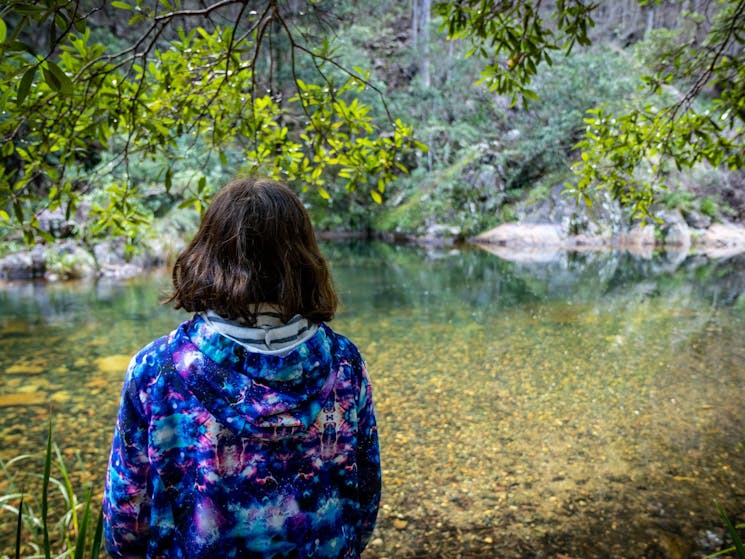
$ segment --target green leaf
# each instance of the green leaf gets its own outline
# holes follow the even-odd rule
[[[78,17],[73,20],[73,25],[76,31],[81,34],[85,32],[86,26],[86,19],[83,17]]]
[[[376,204],[382,204],[383,200],[382,197],[378,191],[374,190],[370,192],[370,195],[373,200]]]
[[[16,101],[17,105],[21,105],[27,96],[36,73],[37,67],[33,66],[27,70],[23,75],[20,81],[18,86],[17,97]]]
[[[45,81],[53,91],[59,92],[61,90],[61,86],[55,75],[45,67],[43,67],[42,70]]]
[[[71,80],[57,64],[51,61],[47,60],[42,68],[45,80],[50,88],[65,95],[71,95],[73,91],[73,85]]]
[[[7,27],[5,23],[1,18],[0,20],[0,43],[4,43],[6,39],[7,35]]]
[[[11,141],[6,141],[0,150],[0,154],[6,157],[8,157],[13,154],[15,150],[15,146],[13,142]]]
[[[124,2],[118,1],[114,1],[110,3],[113,7],[125,10],[133,10],[133,7],[128,4]]]

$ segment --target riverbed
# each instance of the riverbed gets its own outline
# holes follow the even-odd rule
[[[693,255],[673,263],[662,253],[642,260],[623,253],[571,253],[551,262],[511,262],[477,249],[430,250],[373,243],[325,243],[343,305],[332,327],[356,341],[367,361],[374,387],[382,451],[384,493],[378,526],[365,559],[486,557],[501,558],[694,558],[726,545],[726,534],[715,505],[719,502],[734,519],[745,520],[745,407],[742,400],[745,383],[745,259],[709,260]],[[0,291],[0,460],[31,453],[23,468],[40,463],[50,412],[54,419],[55,439],[76,483],[91,485],[99,496],[122,377],[130,356],[145,343],[173,328],[187,316],[159,304],[169,286],[166,273],[131,281],[57,285],[7,284]],[[6,535],[15,518],[1,510],[0,525]]]

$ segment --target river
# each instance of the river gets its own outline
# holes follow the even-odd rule
[[[662,254],[642,260],[620,252],[570,253],[552,262],[515,262],[472,248],[435,250],[362,242],[324,244],[343,304],[332,326],[355,341],[366,358],[374,385],[382,449],[384,496],[377,530],[365,559],[485,557],[504,558],[692,558],[717,549],[727,540],[716,502],[738,521],[745,521],[745,343],[745,257],[717,261],[691,255],[681,261]],[[123,374],[130,356],[147,342],[174,328],[186,315],[159,304],[170,284],[166,272],[132,281],[58,284],[13,284],[0,287],[0,458],[5,462],[25,453],[32,457],[10,464],[0,485],[0,495],[8,489],[8,476],[40,467],[50,412],[54,419],[54,438],[76,485],[90,484],[98,499]],[[0,509],[0,534],[13,533],[15,517]]]

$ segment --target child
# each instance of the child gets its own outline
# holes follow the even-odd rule
[[[324,324],[334,316],[337,299],[326,263],[317,246],[308,213],[291,189],[269,180],[235,180],[218,193],[204,217],[197,234],[177,260],[173,272],[174,292],[169,301],[195,315],[170,334],[147,345],[132,359],[126,375],[111,451],[103,504],[106,548],[112,557],[185,558],[358,558],[373,532],[379,503],[381,483],[378,440],[369,377],[357,347]]]

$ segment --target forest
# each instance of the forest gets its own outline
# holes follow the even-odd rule
[[[666,221],[684,221],[697,231],[714,222],[737,223],[743,219],[743,38],[745,1],[723,1],[519,2],[363,2],[121,2],[63,1],[31,2],[5,1],[0,15],[2,146],[0,165],[0,223],[4,254],[34,243],[70,246],[65,263],[57,251],[45,257],[47,266],[72,277],[100,267],[94,247],[103,245],[127,260],[148,251],[157,262],[167,249],[159,240],[187,236],[210,198],[229,178],[256,172],[281,179],[300,192],[319,230],[398,239],[468,239],[500,224],[531,219],[541,204],[548,205],[569,233],[617,232],[640,220],[664,231]]]

